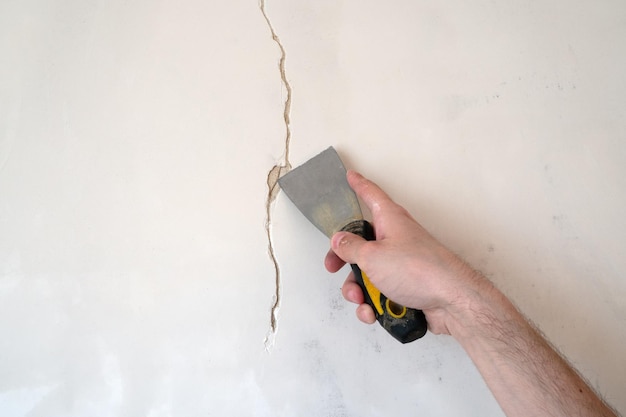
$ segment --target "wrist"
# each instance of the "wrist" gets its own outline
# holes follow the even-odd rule
[[[490,334],[498,327],[497,322],[508,322],[520,315],[510,301],[483,275],[467,266],[470,271],[466,272],[463,284],[456,287],[448,305],[446,317],[446,326],[450,335],[463,345],[478,338],[494,336]]]

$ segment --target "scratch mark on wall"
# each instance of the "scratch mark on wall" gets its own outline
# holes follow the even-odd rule
[[[273,343],[277,328],[277,316],[281,301],[281,280],[280,269],[274,249],[271,227],[272,222],[271,213],[272,205],[280,189],[277,182],[279,178],[291,169],[291,165],[289,161],[289,153],[291,136],[290,123],[290,111],[292,95],[292,88],[286,76],[285,64],[286,62],[286,51],[277,34],[268,16],[265,6],[265,0],[260,0],[259,5],[262,15],[268,26],[273,40],[278,46],[280,51],[279,68],[281,80],[286,92],[286,96],[284,104],[283,117],[286,132],[285,135],[284,150],[282,161],[280,161],[271,168],[267,175],[267,180],[268,192],[266,202],[266,217],[265,226],[268,242],[268,250],[269,256],[273,264],[275,272],[275,292],[270,314],[270,329],[265,341],[265,347],[268,352]]]

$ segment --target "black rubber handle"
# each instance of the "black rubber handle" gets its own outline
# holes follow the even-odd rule
[[[402,343],[407,343],[418,339],[425,335],[427,331],[427,323],[424,313],[420,310],[405,307],[396,303],[389,299],[376,288],[371,283],[366,274],[355,264],[351,264],[352,269],[357,282],[363,291],[365,300],[372,308],[380,325],[392,335],[396,339]],[[375,240],[375,236],[373,228],[371,224],[364,220],[359,220],[346,225],[342,230],[356,234],[368,240]]]

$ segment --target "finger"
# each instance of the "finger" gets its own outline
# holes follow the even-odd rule
[[[372,307],[367,304],[361,304],[357,307],[356,314],[358,319],[363,322],[367,324],[372,324],[376,322],[376,318]]]
[[[361,321],[367,324],[373,324],[376,320],[375,314],[370,305],[364,303],[364,295],[362,289],[357,283],[353,271],[348,276],[342,288],[342,294],[347,301],[354,303],[359,304],[356,311],[357,318]]]
[[[324,261],[325,268],[330,272],[333,273],[338,271],[347,263],[337,256],[331,248],[327,254]]]
[[[359,253],[364,244],[368,243],[365,239],[357,235],[347,232],[338,232],[331,237],[331,248],[335,255],[347,263],[358,264],[360,259]]]
[[[355,171],[349,170],[347,173],[347,179],[351,187],[370,210],[373,216],[376,217],[383,207],[395,204],[392,199],[376,184]]]
[[[364,303],[364,295],[362,290],[358,284],[354,281],[354,276],[351,272],[342,287],[342,294],[344,298],[348,301],[356,304],[360,304]]]

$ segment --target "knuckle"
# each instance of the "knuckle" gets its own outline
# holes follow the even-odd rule
[[[357,256],[359,260],[359,264],[362,269],[366,271],[370,269],[371,263],[375,255],[376,249],[376,245],[372,242],[366,242],[359,248]]]

